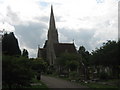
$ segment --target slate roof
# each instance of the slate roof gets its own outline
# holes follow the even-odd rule
[[[57,57],[61,55],[61,54],[66,52],[69,53],[75,53],[76,54],[77,53],[76,49],[74,45],[74,43],[56,43],[58,44],[54,44],[54,47],[55,53]]]
[[[68,52],[66,53],[70,53],[74,54],[72,53],[77,54],[77,51],[75,47],[74,43],[57,43],[55,44],[54,45],[54,49],[56,57],[58,57],[63,53]],[[41,55],[37,57],[41,57],[45,59],[46,59],[46,53],[47,55],[46,48],[46,43],[44,47],[45,48],[39,48],[39,54],[37,55]]]

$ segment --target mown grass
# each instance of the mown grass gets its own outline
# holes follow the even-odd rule
[[[35,85],[28,86],[14,87],[13,85],[12,90],[18,90],[16,89],[25,90],[38,90],[36,89],[40,90],[38,89],[43,90],[48,90],[48,87],[45,85],[47,84],[45,84],[40,80],[32,79],[31,83],[32,81],[32,84],[37,84]],[[3,86],[2,90],[10,90],[8,89],[10,88],[6,87]]]
[[[111,85],[107,85],[96,83],[79,83],[82,85],[86,86],[90,88],[116,88],[117,89],[119,87]]]
[[[32,85],[31,88],[49,88],[45,85],[47,84],[45,84],[40,80],[33,79],[32,82],[33,83],[37,83],[41,85]]]

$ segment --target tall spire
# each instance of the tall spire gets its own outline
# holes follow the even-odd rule
[[[51,4],[51,8],[50,19],[49,25],[48,36],[48,41],[52,42],[53,43],[58,43],[58,33],[56,28],[54,15],[53,10],[53,6]]]
[[[55,23],[54,15],[53,10],[53,6],[51,4],[51,11],[50,18],[50,22],[49,29],[52,28],[56,28]]]

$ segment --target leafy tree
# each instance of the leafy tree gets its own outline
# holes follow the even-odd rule
[[[118,52],[119,48],[120,44],[119,46],[119,40],[118,42],[109,40],[105,43],[103,43],[103,47],[102,45],[98,50],[97,48],[94,52],[93,50],[91,57],[90,55],[90,59],[91,63],[90,61],[91,64],[97,66],[95,67],[99,68],[98,70],[101,68],[99,66],[105,67],[103,68],[105,69],[107,67],[112,70],[112,76],[117,77],[119,77],[119,72],[118,74],[119,70],[119,64],[120,64],[118,60],[119,60],[118,57],[119,57],[119,53]]]
[[[31,66],[32,70],[35,74],[35,75],[39,81],[41,78],[41,74],[42,72],[46,72],[47,64],[43,59],[39,58],[35,59],[30,59],[31,62]]]
[[[85,79],[89,79],[89,72],[88,74],[89,70],[88,68],[89,64],[89,59],[90,53],[87,51],[86,50],[84,46],[80,46],[78,52],[81,57],[81,62],[80,62],[82,66],[83,70],[84,68],[83,72],[84,70],[83,74],[84,72],[84,77]]]
[[[3,58],[2,70],[3,68],[2,73],[3,78],[2,76],[3,81],[2,79],[3,86],[8,87],[9,87],[10,90],[12,87],[16,88],[14,87],[29,86],[30,86],[30,82],[32,79],[34,74],[31,69],[29,59],[27,59],[23,57],[19,57],[7,56],[3,55],[2,60]]]
[[[4,36],[2,38],[2,50],[3,54],[2,59],[2,82],[3,86],[8,87],[10,90],[13,87],[17,87],[26,86],[30,85],[30,82],[34,75],[33,71],[31,69],[31,63],[29,59],[25,57],[29,56],[28,55],[27,49],[26,51],[25,49],[23,55],[24,57],[21,56],[21,52],[19,48],[18,42],[13,33],[12,31],[11,33],[7,34],[8,33],[4,34]]]
[[[67,61],[66,63],[66,67],[69,68],[70,71],[76,71],[79,65],[80,64],[76,61],[72,61],[74,60],[70,61]]]
[[[76,54],[65,53],[61,54],[61,55],[58,59],[57,57],[56,63],[57,65],[60,69],[59,73],[60,72],[62,72],[66,70],[68,71],[68,70],[72,71],[77,70],[77,69],[79,65],[79,63],[80,57]]]
[[[78,52],[80,55],[82,59],[82,62],[87,66],[89,63],[89,59],[90,53],[87,51],[86,50],[84,46],[80,46]]]
[[[103,46],[102,46],[98,49],[94,51],[93,51],[91,56],[94,61],[93,62],[94,64],[99,65],[109,66],[110,65],[118,65],[119,64],[118,61],[118,44],[114,41],[108,41],[108,42],[103,44]]]
[[[28,51],[25,49],[23,49],[23,51],[22,56],[28,58]]]
[[[45,72],[46,71],[47,63],[42,59],[38,58],[36,59],[32,59],[31,62],[32,62],[31,65],[33,71],[34,69],[34,72],[38,73]]]

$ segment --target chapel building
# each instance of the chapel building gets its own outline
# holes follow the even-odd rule
[[[60,43],[59,40],[58,36],[58,32],[56,28],[54,15],[53,11],[53,7],[51,5],[51,11],[49,25],[48,33],[46,42],[45,43],[43,48],[38,47],[38,51],[37,58],[42,58],[46,60],[49,64],[50,65],[54,65],[56,62],[55,61],[57,57],[58,57],[63,53],[77,53],[77,51],[75,47],[74,43]]]

